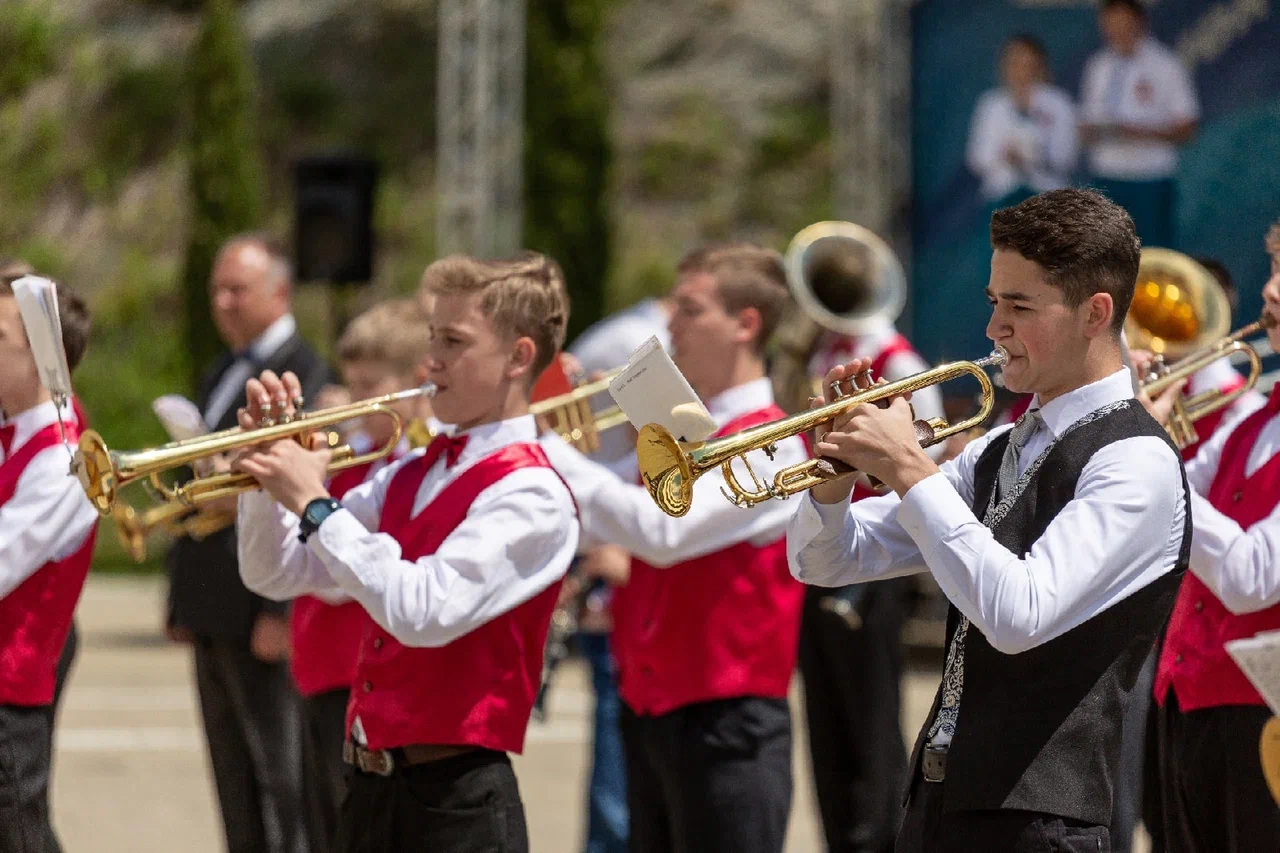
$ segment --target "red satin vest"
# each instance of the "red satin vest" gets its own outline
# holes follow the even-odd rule
[[[414,744],[469,745],[520,754],[540,681],[546,637],[561,585],[559,581],[531,599],[438,649],[406,647],[366,616],[346,720],[348,732],[358,716],[370,749],[383,749]],[[481,492],[516,470],[533,467],[552,468],[537,444],[515,444],[486,456],[451,482],[416,517],[409,517],[427,467],[409,462],[391,479],[378,530],[394,536],[401,546],[403,559],[414,560],[433,553],[467,514],[470,505]]]
[[[46,563],[0,601],[0,704],[27,706],[49,705],[53,698],[56,668],[91,562],[97,530],[96,524],[79,548],[64,559]],[[21,473],[40,451],[62,444],[57,423],[44,427],[0,465],[0,506],[13,498]],[[77,423],[65,423],[67,441],[75,444],[86,419],[76,403]]]
[[[290,616],[291,654],[290,664],[293,677],[301,695],[311,697],[328,691],[349,689],[353,681],[360,641],[365,628],[367,617],[361,605],[354,601],[333,605],[313,596],[303,595],[293,601]],[[329,495],[340,500],[346,492],[363,482],[371,473],[373,462],[340,471],[329,483]]]
[[[1225,642],[1280,628],[1280,605],[1244,615],[1233,615],[1197,576],[1187,571],[1171,615],[1155,681],[1155,699],[1162,705],[1170,689],[1174,690],[1181,711],[1229,705],[1261,705],[1266,704],[1225,650]],[[1270,459],[1249,477],[1245,475],[1248,457],[1256,439],[1272,414],[1264,407],[1241,422],[1228,438],[1207,498],[1215,508],[1247,529],[1272,513],[1280,496],[1280,453]]]
[[[785,697],[795,665],[804,587],[789,574],[784,537],[761,548],[746,542],[662,569],[633,558],[629,583],[615,590],[613,601],[614,628],[612,642],[619,669],[619,688],[622,698],[637,714],[663,714],[693,703],[744,696]],[[780,408],[771,406],[730,421],[717,435],[725,435],[786,416]]]

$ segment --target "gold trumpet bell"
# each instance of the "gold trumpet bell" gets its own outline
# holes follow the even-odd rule
[[[93,429],[83,431],[78,442],[78,453],[72,465],[72,472],[78,479],[88,497],[100,514],[106,515],[114,504],[117,491],[117,468],[113,461],[112,454],[101,435]]]
[[[1142,250],[1134,296],[1125,323],[1127,343],[1133,349],[1144,349],[1169,358],[1178,358],[1228,334],[1231,322],[1229,301],[1214,275],[1202,265],[1186,255],[1169,249],[1153,247]]]
[[[637,446],[642,478],[654,502],[669,515],[676,517],[684,516],[688,512],[692,502],[692,491],[695,478],[688,453],[701,445],[693,445],[684,449],[670,432],[658,424],[646,424],[638,433]]]

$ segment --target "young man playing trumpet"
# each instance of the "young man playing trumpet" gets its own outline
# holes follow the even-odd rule
[[[1270,794],[1258,760],[1259,737],[1272,712],[1224,648],[1229,641],[1280,628],[1280,386],[1276,386],[1267,400],[1250,400],[1204,442],[1185,470],[1192,490],[1193,534],[1189,572],[1182,582],[1165,637],[1155,680],[1155,699],[1159,706],[1159,770],[1165,842],[1169,853],[1273,851],[1280,838],[1280,814]],[[1271,258],[1271,277],[1263,288],[1264,316],[1274,321],[1266,333],[1271,346],[1280,350],[1280,224],[1274,224],[1265,243]],[[1170,400],[1163,398],[1151,406],[1157,418],[1167,418]]]
[[[594,551],[583,568],[615,582],[613,642],[618,664],[630,819],[629,850],[641,853],[781,853],[791,799],[791,719],[786,697],[795,663],[803,588],[788,576],[782,534],[791,508],[776,500],[742,511],[719,494],[725,481],[717,469],[697,479],[688,515],[675,519],[661,512],[643,486],[627,483],[551,435],[543,446],[572,489],[582,512],[584,540],[622,547]],[[777,324],[789,297],[780,256],[747,243],[697,249],[679,264],[670,329],[674,360],[725,435],[783,417],[764,371],[764,343]],[[751,466],[768,481],[780,468],[801,462],[809,455],[801,438],[781,440],[772,461],[760,450],[748,454]]]
[[[530,387],[563,342],[569,307],[560,268],[546,256],[529,253],[507,261],[482,261],[456,255],[431,264],[424,277],[435,295],[427,379],[436,386],[435,416],[456,426],[454,434],[437,436],[425,450],[412,452],[334,501],[323,484],[331,453],[286,440],[251,450],[235,463],[267,490],[240,496],[240,568],[247,585],[272,599],[339,589],[362,605],[365,621],[345,725],[344,756],[355,768],[339,817],[335,850],[525,853],[529,848],[523,807],[508,754],[521,752],[541,673],[544,644],[560,584],[578,543],[578,523],[571,493],[538,448],[535,420],[528,412]],[[275,405],[289,415],[289,401],[297,391],[296,378],[267,373],[245,384],[249,408],[240,413],[241,426],[251,430]]]
[[[804,582],[831,586],[918,571],[922,560],[951,602],[943,683],[913,753],[906,813],[896,848],[900,853],[965,851],[1106,850],[1122,719],[1141,666],[1171,605],[1189,550],[1188,500],[1177,453],[1164,431],[1133,398],[1131,377],[1121,362],[1120,329],[1134,290],[1140,249],[1131,218],[1115,204],[1092,192],[1065,188],[1033,197],[992,216],[989,337],[1009,354],[1003,373],[1007,388],[1037,395],[1030,410],[1012,428],[994,429],[939,468],[918,445],[907,401],[857,406],[820,433],[814,450],[875,477],[894,492],[850,505],[847,477],[812,488],[789,525],[787,541],[792,572]],[[867,367],[861,360],[831,370],[827,383],[852,381]]]

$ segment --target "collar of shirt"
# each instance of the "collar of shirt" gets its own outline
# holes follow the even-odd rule
[[[530,415],[522,415],[502,421],[479,425],[457,435],[465,434],[468,438],[466,446],[458,457],[458,461],[452,470],[459,470],[507,446],[522,443],[536,443],[538,434],[534,417]]]
[[[1040,407],[1038,394],[1033,400],[1030,409],[1039,408],[1044,423],[1055,438],[1062,435],[1064,431],[1083,417],[1105,406],[1134,397],[1130,374],[1127,368],[1122,368],[1111,375],[1062,395]]]
[[[58,414],[56,404],[50,401],[46,401],[22,412],[0,425],[14,427],[14,435],[8,453],[11,454],[20,448],[38,432],[58,420]],[[67,423],[75,422],[75,416],[68,405],[64,410],[62,420]],[[6,459],[6,454],[0,449],[0,460]]]
[[[287,341],[296,333],[297,327],[296,320],[291,313],[286,313],[275,321],[257,338],[247,348],[247,355],[258,363],[266,362]]]
[[[718,426],[722,428],[736,418],[771,405],[774,401],[771,382],[765,377],[732,387],[706,402],[707,410]]]

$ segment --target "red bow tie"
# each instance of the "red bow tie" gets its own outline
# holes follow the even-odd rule
[[[12,423],[0,426],[0,446],[6,456],[9,454],[16,431],[16,425]]]
[[[465,434],[459,436],[445,435],[441,434],[435,437],[427,447],[423,459],[423,463],[427,469],[431,468],[442,454],[444,455],[446,469],[452,467],[457,461],[468,441],[469,436]]]

